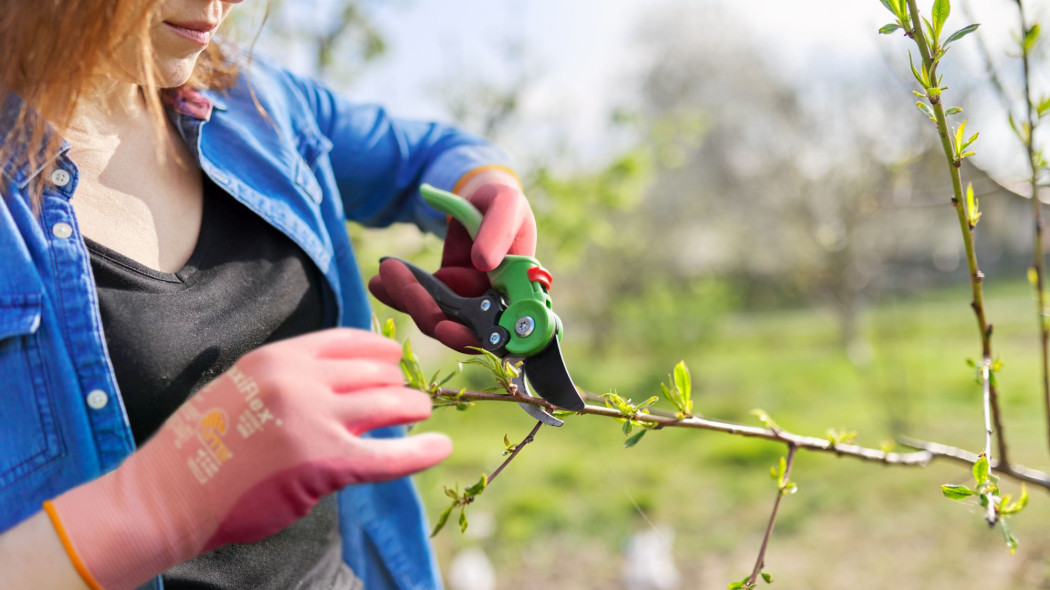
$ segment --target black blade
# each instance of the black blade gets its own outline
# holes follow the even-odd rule
[[[564,362],[558,338],[554,338],[545,350],[524,360],[523,369],[526,377],[533,391],[552,404],[570,410],[582,410],[585,404],[575,387]]]
[[[466,298],[457,294],[444,283],[426,271],[404,260],[393,258],[407,267],[421,285],[449,318],[470,328],[488,350],[501,351],[507,340],[506,331],[499,327],[497,320],[504,307],[501,302],[498,293],[491,291],[480,297]],[[498,345],[491,344],[489,338],[494,330],[502,332]],[[389,258],[382,258],[382,262]]]
[[[408,268],[420,284],[434,299],[446,314],[455,315],[464,307],[465,298],[457,294],[450,288],[431,274],[409,262],[398,258],[392,258]],[[390,257],[383,257],[380,262],[386,261]]]

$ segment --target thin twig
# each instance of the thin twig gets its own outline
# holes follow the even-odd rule
[[[991,369],[990,371],[991,360],[986,358],[981,366],[983,410],[985,426],[985,442],[983,456],[991,460],[992,438],[991,412],[990,403],[991,396],[990,392],[991,388]],[[998,519],[995,501],[987,491],[981,494],[984,498],[986,507],[986,520],[990,525],[994,525]]]
[[[494,470],[492,474],[488,477],[487,482],[491,483],[500,473],[517,455],[525,446],[533,441],[535,436],[540,428],[544,423],[537,421],[537,423],[526,437],[519,443],[514,448],[500,466]]]
[[[942,458],[972,466],[979,458],[978,454],[957,447],[901,436],[898,441],[902,444],[927,452],[931,454],[931,459]],[[998,461],[990,460],[990,468],[996,471],[998,475],[1003,476],[1050,490],[1050,474],[1014,463],[1005,465]]]
[[[1022,137],[1027,154],[1031,174],[1030,181],[1033,219],[1034,223],[1033,252],[1033,267],[1035,281],[1040,347],[1040,362],[1042,373],[1042,384],[1048,432],[1048,442],[1050,442],[1050,326],[1047,321],[1043,241],[1044,222],[1039,195],[1039,169],[1034,142],[1034,136],[1040,119],[1033,113],[1033,106],[1031,85],[1029,45],[1025,42],[1028,30],[1022,0],[1017,0],[1021,30],[1022,59],[1027,128],[1027,133]]]
[[[778,487],[777,494],[765,532],[763,540],[758,554],[754,568],[748,581],[746,586],[751,587],[755,585],[760,574],[764,567],[764,560],[770,538],[772,534],[777,517],[780,504],[782,499],[786,494],[783,489]],[[795,446],[789,445],[785,469],[782,478],[784,482],[790,481],[790,475],[796,450]]]
[[[1039,329],[1041,380],[1047,426],[1048,442],[1050,442],[1050,323],[1048,323],[1046,302],[1043,237],[1045,225],[1039,193],[1039,169],[1034,142],[1035,130],[1039,122],[1039,117],[1033,116],[1029,48],[1023,41],[1028,28],[1022,0],[1015,0],[1018,8],[1022,41],[1021,46],[1022,73],[1024,90],[1025,120],[1029,132],[1018,136],[1026,151],[1031,174],[1029,180],[1030,184],[1032,215],[1034,225],[1032,270],[1034,274],[1034,285],[1036,292],[1037,318]],[[983,61],[988,78],[1008,117],[1012,117],[1012,100],[1000,79],[989,49],[979,32],[976,36],[978,52]],[[968,3],[963,3],[963,9],[968,19],[972,21]]]

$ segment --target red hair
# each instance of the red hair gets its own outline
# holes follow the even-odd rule
[[[0,157],[7,161],[24,144],[35,146],[44,143],[44,154],[53,154],[58,147],[62,131],[68,127],[78,102],[96,78],[111,70],[110,56],[127,43],[135,43],[141,70],[136,73],[142,85],[148,108],[156,115],[157,124],[164,125],[164,117],[152,54],[149,31],[152,17],[158,2],[150,0],[113,0],[97,1],[75,0],[0,0],[0,106],[5,104],[13,93],[24,101],[17,113],[3,113],[7,116],[17,115],[14,125],[0,141]],[[213,41],[202,54],[188,84],[196,88],[229,88],[238,76],[238,65]],[[30,117],[31,112],[39,113],[42,117]],[[48,133],[49,126],[59,133]],[[30,161],[34,168],[40,163]]]

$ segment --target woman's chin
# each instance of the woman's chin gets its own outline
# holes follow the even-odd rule
[[[156,72],[157,78],[156,82],[158,87],[163,88],[171,88],[181,86],[187,82],[192,76],[196,62],[196,56],[191,60],[178,60],[166,63],[162,62],[157,64]]]

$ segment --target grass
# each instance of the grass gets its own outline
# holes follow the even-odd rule
[[[562,429],[545,428],[467,512],[472,521],[495,523],[485,535],[461,534],[451,525],[433,541],[446,571],[455,550],[481,544],[497,567],[500,588],[619,588],[622,547],[631,533],[659,523],[672,525],[676,536],[670,551],[689,588],[722,588],[750,572],[776,488],[767,471],[786,450],[777,444],[714,433],[668,429],[649,433],[635,448],[623,449],[619,422],[594,416],[575,416]],[[759,406],[790,431],[821,436],[830,428],[858,431],[857,443],[875,447],[901,433],[979,450],[983,443],[980,390],[964,360],[979,357],[979,342],[965,286],[908,298],[886,298],[864,314],[864,363],[852,362],[838,344],[833,317],[816,309],[741,313],[724,318],[713,343],[680,353],[692,370],[697,411],[706,416],[756,423],[749,410]],[[778,588],[921,588],[936,587],[1031,588],[1050,584],[1050,540],[1042,532],[1050,510],[1044,493],[1034,489],[1028,510],[1015,518],[1012,527],[1022,546],[1011,556],[997,530],[988,531],[976,504],[942,499],[941,483],[969,481],[966,468],[939,462],[925,469],[886,467],[800,451],[793,476],[801,491],[785,500],[766,562]],[[1050,469],[1038,381],[1034,305],[1026,284],[1010,284],[988,290],[988,313],[996,328],[993,343],[1006,367],[998,377],[1013,459],[1034,468]],[[504,435],[517,442],[534,422],[515,405],[490,403],[459,411],[444,408],[419,429],[445,431],[457,446],[447,463],[418,477],[417,482],[433,519],[446,504],[443,485],[468,485],[500,464]],[[566,338],[566,357],[578,384],[596,393],[612,389],[637,401],[653,395],[679,358],[652,358],[624,343],[602,358],[589,358],[586,347],[574,348],[570,331]],[[419,336],[412,338],[426,367],[454,366],[454,358],[421,343]],[[460,377],[465,387],[482,387],[477,368]],[[1004,483],[1006,493],[1017,493],[1013,483]]]

